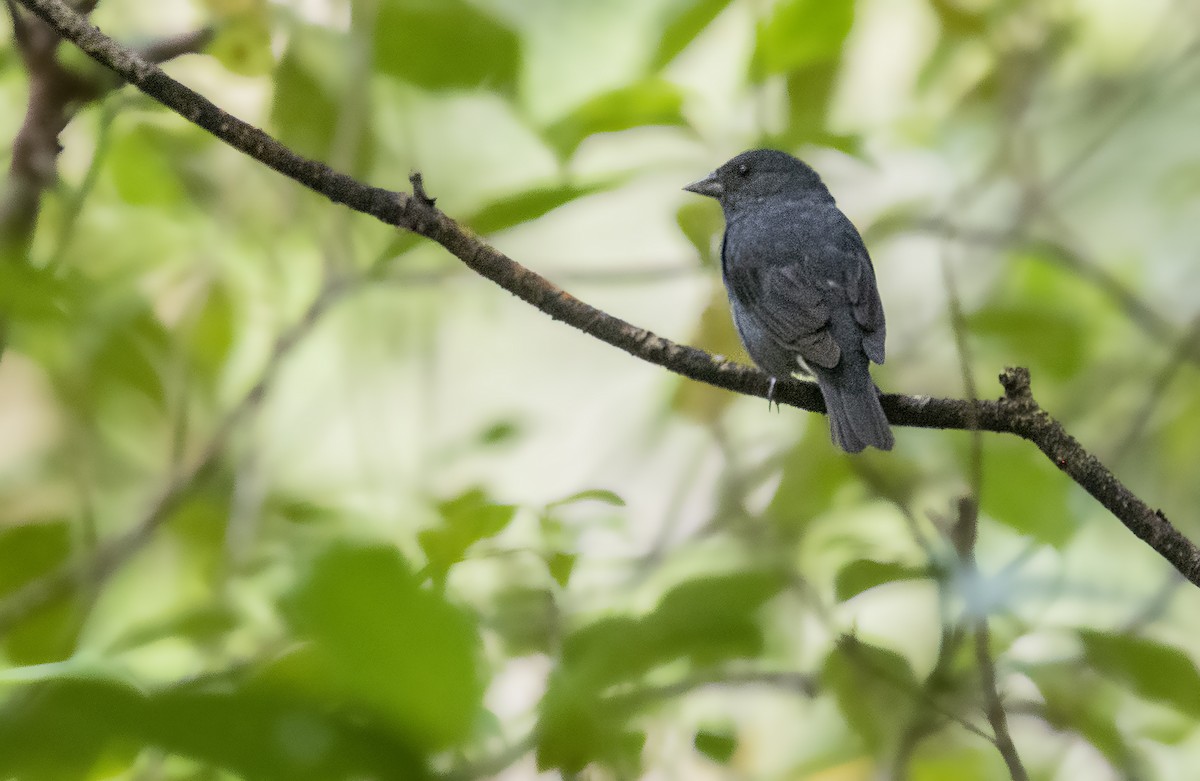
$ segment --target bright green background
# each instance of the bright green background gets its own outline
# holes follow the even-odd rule
[[[970,641],[960,639],[973,610],[989,616],[998,678],[1020,754],[1035,779],[1192,778],[1200,760],[1200,602],[1195,591],[1026,442],[984,436],[978,578],[962,571],[945,532],[972,477],[967,433],[898,429],[896,451],[850,458],[831,449],[825,419],[683,381],[555,323],[469,272],[442,251],[316,198],[126,88],[82,109],[63,134],[59,183],[46,195],[29,256],[2,259],[0,293],[10,333],[0,366],[0,615],[20,588],[65,565],[80,573],[65,595],[8,623],[0,634],[0,779],[337,779],[530,777],[740,779],[1008,778],[996,748],[963,725],[988,731]],[[769,144],[798,153],[818,168],[871,247],[889,320],[888,363],[874,374],[886,391],[963,396],[945,270],[961,296],[971,378],[986,397],[1005,364],[1031,367],[1037,399],[1144,499],[1198,539],[1200,416],[1193,324],[1200,287],[1200,179],[1197,3],[1012,0],[382,0],[101,2],[95,23],[131,44],[213,23],[219,34],[206,53],[170,63],[168,72],[298,150],[379,186],[402,189],[417,168],[440,206],[516,259],[615,315],[680,341],[739,358],[713,259],[720,211],[679,189],[742,149]],[[164,523],[101,577],[85,565],[136,527],[177,475],[184,486]],[[14,137],[28,85],[10,36],[0,42],[0,138]]]

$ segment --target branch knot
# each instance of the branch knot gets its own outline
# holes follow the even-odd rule
[[[426,207],[434,207],[436,202],[436,198],[430,197],[425,190],[423,184],[423,175],[418,171],[413,171],[410,175],[409,179],[412,185],[414,197]]]
[[[1024,367],[1007,367],[999,376],[999,381],[1004,389],[1006,399],[1026,404],[1034,402],[1031,390],[1031,377],[1029,369]]]

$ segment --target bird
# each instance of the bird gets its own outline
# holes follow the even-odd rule
[[[682,189],[718,200],[726,222],[721,251],[721,270],[738,336],[754,362],[775,380],[799,374],[815,377],[829,416],[831,441],[847,453],[857,453],[869,446],[890,451],[895,442],[869,370],[871,361],[881,365],[885,358],[885,318],[872,263],[862,238],[814,169],[785,151],[755,149],[737,155],[708,175]]]

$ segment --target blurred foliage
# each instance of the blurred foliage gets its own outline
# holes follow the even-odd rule
[[[53,185],[36,193],[36,226],[12,210],[27,183],[9,175],[0,207],[0,779],[401,779],[698,777],[945,780],[1008,778],[983,709],[970,628],[987,617],[1001,698],[1023,761],[1036,779],[1188,778],[1200,761],[1197,596],[1034,448],[1014,438],[984,437],[976,561],[961,561],[950,538],[972,476],[968,433],[899,431],[896,452],[850,458],[831,450],[824,421],[647,370],[460,274],[444,253],[309,195],[126,88],[80,107],[65,131]],[[1195,115],[1195,0],[1157,7],[1022,0],[649,0],[333,0],[274,4],[261,0],[103,1],[94,14],[102,29],[136,45],[199,25],[215,31],[204,51],[168,64],[172,73],[299,151],[383,187],[401,188],[413,168],[452,217],[608,312],[741,361],[719,277],[720,209],[677,190],[744,147],[775,145],[813,160],[871,245],[889,315],[889,362],[875,376],[886,391],[962,395],[941,263],[956,272],[974,383],[988,397],[1002,365],[1030,366],[1037,398],[1133,487],[1195,538],[1197,402]],[[17,136],[28,82],[13,35],[0,42],[0,133]],[[65,45],[60,56],[83,78],[107,79]]]
[[[666,81],[654,79],[617,89],[590,99],[545,130],[545,138],[561,157],[568,158],[586,138],[598,133],[619,131],[649,125],[686,126],[681,112],[683,96],[678,88]]]
[[[380,0],[375,18],[365,21],[372,27],[374,68],[381,74],[393,76],[427,89],[484,88],[509,95],[515,87],[520,62],[520,43],[517,35],[492,16],[461,0]],[[372,3],[359,3],[355,11],[370,7]]]

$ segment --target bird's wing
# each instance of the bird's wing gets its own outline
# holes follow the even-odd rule
[[[726,268],[726,281],[731,293],[777,343],[797,353],[807,363],[831,369],[838,364],[841,352],[829,329],[829,311],[824,292],[809,281],[800,262],[780,265],[733,264]]]
[[[883,364],[885,356],[885,319],[881,301],[879,296],[873,268],[865,249],[860,247],[854,254],[855,258],[847,263],[847,267],[853,269],[846,287],[847,295],[852,305],[852,310],[855,321],[863,330],[863,347],[869,358],[876,363]]]

